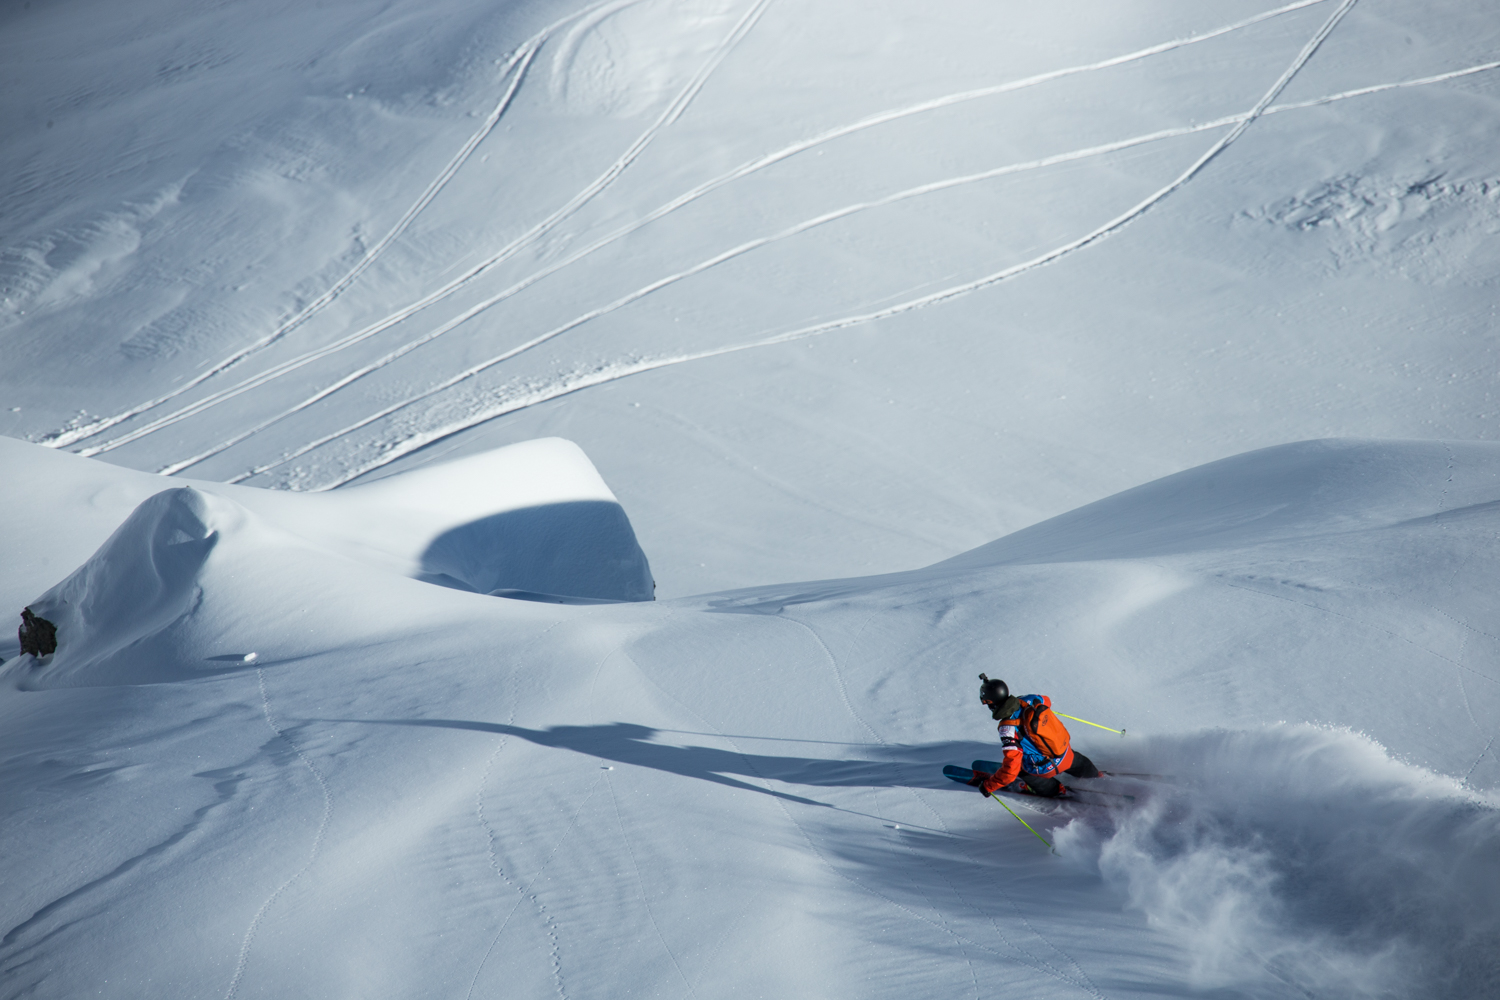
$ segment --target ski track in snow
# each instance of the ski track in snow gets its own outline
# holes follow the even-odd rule
[[[855,709],[849,696],[846,683],[836,657],[817,631],[804,622],[783,612],[773,616],[796,625],[807,631],[819,645],[830,666],[837,684],[842,702],[849,715],[874,739],[882,746],[889,747],[888,743]]]
[[[452,177],[482,140],[488,136],[508,108],[534,57],[551,34],[574,17],[583,16],[595,8],[588,9],[553,23],[526,41],[512,58],[502,74],[511,73],[511,82],[486,121],[397,225],[376,247],[382,251],[401,234]],[[108,442],[80,450],[78,454],[90,457],[113,449],[185,418],[263,382],[373,335],[406,317],[397,312],[400,319],[389,317],[323,349],[302,356],[228,389],[213,393],[191,405]],[[113,426],[165,403],[209,378],[223,372],[275,342],[311,315],[306,309],[271,334],[217,364],[171,392],[117,415],[72,431],[60,432],[38,442],[53,447],[61,447],[92,437]],[[359,275],[352,271],[331,290],[335,295]],[[374,258],[369,258],[356,267],[361,272]]]
[[[1193,125],[1153,133],[925,185],[808,220],[772,236],[753,241],[627,295],[495,357],[479,363],[426,390],[227,480],[234,484],[275,469],[314,450],[462,382],[556,336],[734,256],[859,211],[961,184],[1102,154],[1147,143],[1234,125],[1243,126],[1266,115],[1310,108],[1387,91],[1429,85],[1500,68],[1499,60],[1427,77],[1365,87],[1305,101],[1274,106]],[[565,375],[548,387],[517,396],[436,431],[423,433],[393,446],[376,461],[348,473],[318,489],[332,489],[432,443],[497,417],[596,385],[669,366],[803,339],[861,325],[966,295],[1052,262],[1101,238],[1132,220],[1166,196],[1160,191],[1125,214],[1071,243],[986,277],[872,312],[817,324],[748,343],[673,356],[602,366],[589,373]],[[181,471],[185,464],[161,471]],[[1176,182],[1166,194],[1182,185]],[[295,410],[271,419],[268,424]]]
[[[78,450],[78,454],[91,458],[140,439],[274,380],[279,377],[377,334],[386,327],[377,323],[343,339],[281,363],[225,389],[212,393],[190,404],[109,441]],[[207,378],[225,370],[280,339],[279,335],[273,340],[263,340],[231,361],[219,365],[152,403],[118,418],[110,418],[109,427],[155,407],[198,385]],[[516,92],[537,52],[537,47],[533,46],[525,50],[503,99],[490,118],[496,124]],[[425,206],[438,191],[430,188],[420,207]],[[472,138],[471,143],[484,136],[493,128],[493,124]],[[40,442],[57,447],[67,442],[57,440]],[[101,427],[83,437],[91,437],[108,427]],[[464,159],[472,149],[465,149]]]
[[[1026,909],[998,879],[991,887],[1003,898],[1024,928],[1043,946],[1052,950],[1076,971],[1078,979],[1058,969],[1045,959],[1037,958],[1010,939],[992,910],[984,909],[967,899],[952,880],[939,872],[931,860],[921,855],[908,845],[908,851],[948,885],[955,899],[987,921],[998,939],[1017,953],[1031,959],[1027,964],[1035,970],[1076,987],[1097,1000],[1105,1000],[1105,996],[1078,962],[1035,928],[1026,915]],[[937,818],[937,822],[947,831],[947,825],[940,815],[919,793],[916,787],[907,788],[920,804]],[[957,849],[976,869],[984,866],[960,842]]]
[[[88,458],[102,454],[146,436],[337,351],[363,341],[445,299],[540,239],[607,189],[640,156],[660,132],[675,122],[693,101],[710,76],[759,19],[771,0],[756,0],[750,8],[658,118],[610,165],[606,170],[565,203],[492,256],[432,293],[368,326],[325,347],[290,360],[248,380],[206,397],[123,435],[76,452]],[[555,24],[539,34],[527,53],[526,66],[549,34],[557,28]],[[522,73],[516,73],[506,98],[506,104],[520,82]],[[45,442],[55,447],[65,442],[56,439]],[[262,341],[254,349],[266,346],[271,341]],[[172,394],[191,388],[188,384]],[[191,384],[199,384],[206,375]]]
[[[1464,681],[1462,668],[1456,670],[1456,678],[1465,712],[1480,736],[1485,736],[1485,729],[1478,721],[1473,711]],[[1456,656],[1456,663],[1461,664],[1468,644],[1469,634],[1465,633],[1460,644],[1460,648]]]
[[[233,446],[282,418],[313,404],[354,381],[442,335],[523,290],[726,185],[803,152],[869,128],[962,103],[1032,87],[1069,76],[1099,71],[1202,42],[1326,0],[1300,0],[1294,3],[1199,34],[1162,43],[1094,63],[1065,68],[985,88],[952,94],[877,114],[815,135],[746,163],[697,186],[624,227],[539,270],[375,362],[339,380],[286,411],[202,453],[162,468],[161,474],[175,474]],[[345,338],[277,366],[247,381],[205,397],[187,408],[81,454],[91,455],[123,445],[373,336],[450,296],[505,260],[546,231],[527,234],[442,288]],[[524,344],[521,351],[571,329],[569,325]],[[640,0],[628,0],[593,13],[601,17]],[[526,58],[527,66],[544,39],[540,34]],[[947,182],[948,186],[986,178],[979,176]],[[512,88],[519,85],[524,68],[513,79]],[[748,245],[729,255],[755,248]],[[554,31],[562,22],[545,30]]]
[[[620,834],[635,873],[639,897],[658,940],[678,975],[687,987],[690,995],[698,996],[696,989],[686,974],[661,929],[652,910],[645,888],[644,877],[629,838],[613,785],[609,778],[612,768],[601,772],[610,795]],[[597,685],[605,664],[623,649],[638,632],[628,634],[597,663],[591,680],[589,704],[598,705]]]
[[[604,772],[605,784],[609,791],[621,838],[634,869],[640,900],[658,940],[672,963],[673,967],[692,996],[698,996],[697,990],[687,976],[661,929],[659,924],[651,907],[640,865],[630,841],[628,830],[619,806],[618,798],[609,779],[609,772]]]
[[[486,120],[386,234],[372,246],[356,264],[321,295],[261,339],[210,366],[203,372],[168,393],[106,418],[72,429],[55,432],[37,443],[59,449],[97,435],[118,424],[164,404],[205,381],[237,365],[245,359],[280,340],[330,304],[378,259],[436,197],[468,159],[474,150],[493,130],[510,104],[519,83],[537,50],[548,35],[567,21],[560,21],[544,30],[521,46],[502,71],[501,77],[514,72],[512,82]]]
[[[1485,746],[1463,777],[1462,781],[1466,784],[1479,764],[1490,751],[1494,744],[1496,739],[1495,735],[1492,734]]]
[[[779,797],[773,796],[774,801],[787,820],[796,830],[812,856],[817,858],[820,864],[837,878],[848,883],[857,890],[874,896],[915,921],[934,929],[960,946],[967,946],[996,958],[1005,958],[1002,953],[953,929],[944,922],[926,917],[887,894],[843,871],[828,858],[802,824],[793,817],[786,803]],[[1088,988],[1045,962],[1017,949],[1022,957],[1021,962],[1035,971],[1059,980],[1098,1000],[1103,1000],[1101,994]],[[1041,939],[1018,906],[1018,918]],[[755,767],[744,754],[735,747],[753,771]]]
[[[301,867],[280,885],[262,904],[253,917],[244,936],[233,976],[225,994],[225,1000],[231,1000],[237,993],[248,963],[249,954],[254,938],[265,915],[276,900],[311,868],[318,856],[332,814],[332,798],[325,778],[300,747],[275,721],[269,702],[263,668],[257,668],[256,672],[263,713],[266,723],[276,736],[288,745],[316,780],[323,799],[323,810],[308,858]]]
[[[1030,934],[1073,967],[1081,982],[1042,959],[1032,956],[1010,940],[1002,929],[993,912],[983,909],[966,899],[951,879],[939,872],[934,862],[907,844],[907,851],[948,886],[954,898],[989,922],[996,935],[1005,945],[1041,964],[1031,966],[1037,971],[1043,971],[1057,979],[1074,985],[1097,1000],[1104,1000],[1104,995],[1077,961],[1034,927],[1026,916],[1026,909],[1001,885],[997,885],[998,891],[1013,908],[1017,917]],[[891,746],[852,707],[840,669],[829,648],[811,627],[790,616],[785,617],[812,631],[832,663],[847,711],[883,746]],[[944,818],[920,793],[920,788],[909,785],[903,788],[937,823],[944,832],[951,833]],[[959,851],[977,868],[981,863],[955,838]],[[862,623],[856,635],[860,634],[877,613],[873,612]],[[934,906],[934,912],[942,913],[941,909]]]
[[[1190,135],[1245,122],[1250,115],[1243,113],[1189,126],[1179,127],[924,184],[869,201],[857,203],[805,220],[771,235],[750,240],[692,266],[648,284],[478,364],[401,403],[384,410],[334,435],[338,437],[440,392],[583,325],[625,307],[657,291],[750,252],[859,213],[965,185],[1115,152],[1154,142]],[[173,475],[224,451],[276,423],[316,403],[459,326],[523,286],[519,285],[475,306],[427,334],[354,371],[302,401],[209,450],[157,470],[162,474]],[[1419,86],[1500,67],[1500,61],[1433,77],[1372,87],[1303,102],[1267,108],[1261,116],[1306,108],[1391,89]],[[304,454],[311,448],[291,453],[279,461],[253,469],[228,481],[235,482],[265,472]]]
[[[484,813],[484,794],[495,764],[509,741],[509,736],[501,733],[494,749],[487,759],[475,792],[475,815],[487,840],[487,859],[490,870],[509,888],[525,899],[525,889],[516,885],[500,864],[496,849],[498,833]],[[519,702],[518,674],[520,669],[520,657],[529,651],[562,622],[551,624],[517,652],[509,673],[510,711],[504,725],[513,727],[516,717],[516,707]],[[563,995],[558,956],[560,948],[554,925],[549,919],[547,929],[554,946],[554,975],[557,980],[559,994]],[[471,996],[479,973],[493,948],[493,942],[468,988]]]
[[[497,832],[484,815],[484,792],[496,761],[509,741],[509,736],[503,733],[499,735],[495,749],[487,760],[476,790],[476,816],[487,840],[489,865],[500,879],[513,889],[514,885],[500,867],[494,850],[497,837]],[[510,710],[505,726],[513,726],[516,718],[516,706],[519,701],[519,688],[518,681],[519,659],[562,622],[558,621],[549,626],[514,654],[515,660],[512,664],[508,679]]]

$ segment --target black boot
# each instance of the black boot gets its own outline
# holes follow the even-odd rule
[[[1065,788],[1056,778],[1027,775],[1023,775],[1023,780],[1034,795],[1045,797],[1057,797],[1065,793]]]
[[[1071,776],[1079,778],[1096,778],[1100,776],[1099,770],[1089,758],[1075,750],[1073,754],[1073,764],[1064,772]]]

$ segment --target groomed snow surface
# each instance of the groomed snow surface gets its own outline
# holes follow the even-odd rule
[[[57,652],[37,659],[0,630],[0,997],[919,997],[1492,998],[1500,993],[1500,460],[1495,408],[1500,8],[1471,0],[1194,0],[902,3],[873,0],[576,0],[203,4],[36,0],[0,11],[0,339],[0,614],[29,608],[58,626]],[[999,752],[976,695],[980,670],[1125,734],[1071,722],[1076,745],[1110,771],[1072,802],[1006,798],[1020,820],[940,772]]]

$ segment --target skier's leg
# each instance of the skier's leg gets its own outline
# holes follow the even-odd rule
[[[1043,777],[1035,775],[1023,774],[1022,779],[1035,795],[1049,797],[1056,797],[1061,793],[1063,785],[1054,777]]]
[[[1073,763],[1065,773],[1077,778],[1095,778],[1100,776],[1099,770],[1089,758],[1074,749],[1073,758]]]

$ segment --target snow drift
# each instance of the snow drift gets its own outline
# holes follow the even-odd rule
[[[58,651],[45,658],[22,657],[12,665],[23,688],[164,683],[304,655],[309,642],[322,649],[359,639],[343,618],[357,602],[363,574],[359,565],[321,552],[229,500],[192,487],[165,490],[142,503],[87,562],[28,606],[58,627]]]
[[[480,593],[504,591],[589,600],[642,601],[654,598],[650,566],[621,505],[579,446],[561,438],[543,438],[425,467],[358,486],[310,494],[239,487],[235,499],[323,547],[362,562],[428,582]]]
[[[256,515],[259,522],[295,537],[305,547],[379,571],[484,594],[503,589],[553,595],[558,600],[651,601],[654,585],[649,563],[619,502],[578,445],[559,438],[538,439],[449,462],[439,463],[364,485],[325,493],[296,493],[174,479],[122,469],[0,437],[0,460],[8,474],[0,480],[0,504],[9,510],[13,530],[0,589],[17,609],[89,557],[136,507],[171,484],[184,482]],[[59,508],[74,511],[66,530],[58,530],[52,513]],[[0,634],[0,655],[11,656],[4,636]]]
[[[202,596],[197,580],[225,530],[236,534],[249,520],[241,507],[188,487],[163,492],[141,504],[91,559],[30,605],[36,613],[54,623],[64,638],[57,653],[52,655],[52,678],[77,680],[94,676],[124,649],[142,644],[192,612]],[[132,659],[138,669],[162,657],[163,650],[139,649]],[[127,668],[119,676],[121,681],[139,674]]]
[[[23,680],[29,686],[144,683],[174,679],[305,652],[305,642],[289,641],[296,632],[313,632],[320,648],[358,639],[340,619],[369,587],[360,580],[370,566],[458,590],[522,596],[562,603],[652,600],[650,569],[622,509],[579,448],[555,438],[513,446],[498,456],[476,456],[329,495],[276,494],[248,488],[226,490],[234,499],[191,486],[163,491],[143,501],[82,566],[27,606],[59,627],[59,650]],[[260,593],[253,602],[240,599],[247,587]]]
[[[1016,532],[937,565],[955,568],[996,563],[1080,561],[1151,557],[1347,533],[1419,518],[1495,514],[1500,474],[1488,466],[1495,453],[1495,444],[1329,440],[1315,440],[1280,445],[1219,460],[1130,489]]]
[[[581,449],[568,440],[539,439],[319,496],[334,512],[326,522],[328,534],[337,530],[354,545],[395,547],[392,536],[405,540],[406,559],[416,562],[407,575],[481,593],[503,591],[592,600],[641,601],[653,599],[654,586],[648,561],[620,504]],[[416,525],[401,523],[400,514]]]

